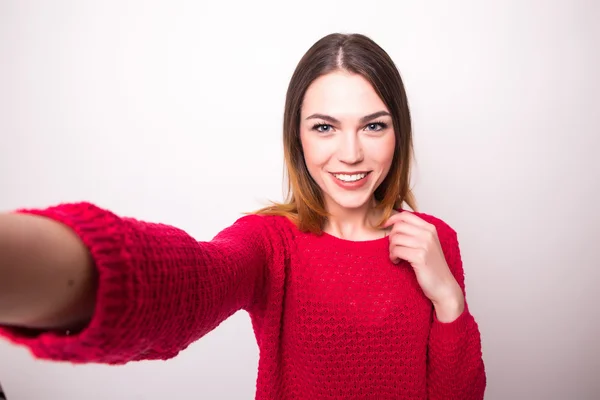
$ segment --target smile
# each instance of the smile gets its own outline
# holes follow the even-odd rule
[[[339,180],[343,181],[344,182],[355,182],[363,179],[369,174],[365,172],[365,173],[348,174],[338,173],[333,173],[332,175]]]
[[[347,190],[356,190],[360,189],[366,185],[369,180],[369,176],[371,171],[356,171],[358,172],[347,173],[335,172],[329,173],[333,176],[333,180],[340,188]]]

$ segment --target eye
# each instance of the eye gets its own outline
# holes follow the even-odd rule
[[[382,122],[373,122],[366,125],[365,129],[371,131],[379,131],[383,130],[387,128],[387,124]]]
[[[333,127],[329,124],[316,124],[311,128],[314,130],[321,133],[328,133],[332,131],[333,129]]]

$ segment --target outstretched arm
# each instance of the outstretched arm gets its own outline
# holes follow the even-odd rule
[[[89,203],[75,203],[38,210],[25,210],[0,217],[0,314],[1,334],[16,343],[28,346],[37,357],[78,363],[91,362],[119,364],[134,360],[170,358],[213,329],[235,312],[251,305],[260,292],[270,248],[263,217],[253,215],[243,217],[208,242],[199,242],[175,227],[124,218]]]

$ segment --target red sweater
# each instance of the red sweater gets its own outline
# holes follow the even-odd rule
[[[450,324],[437,321],[431,304],[421,291],[410,265],[389,261],[388,238],[354,243],[325,234],[319,236],[301,232],[284,217],[244,216],[206,242],[199,242],[175,227],[124,218],[89,203],[77,203],[36,210],[20,210],[53,218],[73,228],[89,248],[99,274],[96,308],[91,322],[81,332],[46,332],[32,336],[4,328],[0,333],[14,342],[28,347],[36,357],[75,363],[96,363],[119,364],[139,360],[166,359],[173,357],[240,309],[249,313],[260,352],[255,399],[402,399],[459,400],[482,399],[486,384],[478,326],[467,306],[461,316]],[[416,214],[435,224],[450,268],[464,291],[464,276],[456,233],[447,224],[429,215]]]

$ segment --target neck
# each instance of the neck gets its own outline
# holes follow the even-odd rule
[[[362,241],[382,237],[386,234],[384,231],[377,227],[378,222],[382,215],[380,210],[375,209],[375,200],[367,203],[359,208],[349,209],[338,206],[332,206],[328,207],[328,211],[331,215],[325,224],[324,231],[334,236],[344,239]]]

